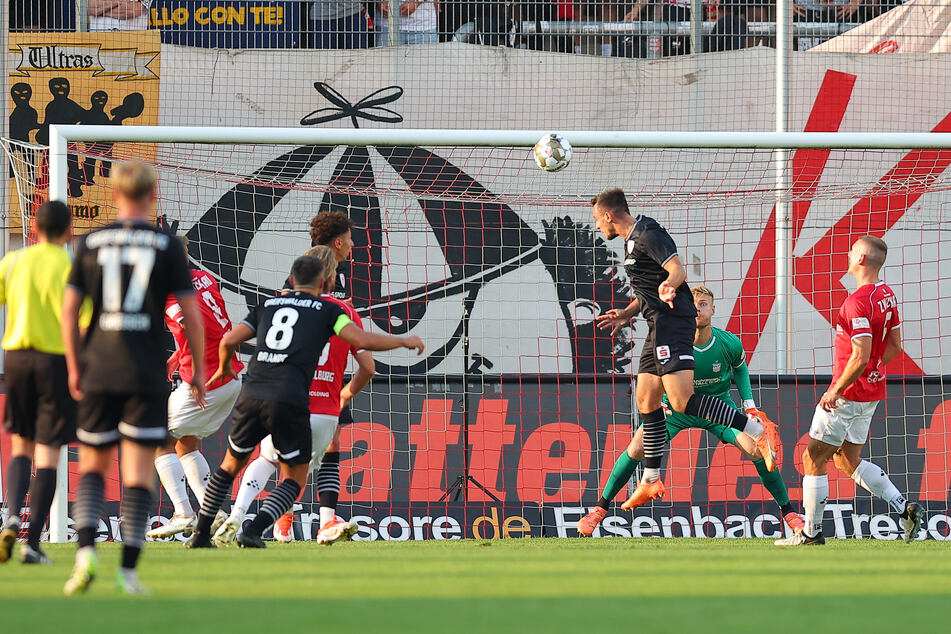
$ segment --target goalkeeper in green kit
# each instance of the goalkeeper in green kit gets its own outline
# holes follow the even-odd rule
[[[694,386],[695,393],[715,396],[733,405],[730,393],[731,384],[735,383],[743,401],[743,409],[750,415],[767,420],[767,416],[756,409],[742,343],[734,334],[711,326],[711,319],[714,312],[714,297],[711,290],[703,286],[695,286],[691,289],[697,313],[693,350],[695,359]],[[754,440],[746,434],[733,428],[688,415],[672,412],[667,414],[666,425],[668,443],[682,430],[692,428],[705,429],[719,438],[721,442],[732,444],[753,461],[762,483],[780,507],[784,521],[795,533],[803,530],[804,522],[800,515],[793,510],[779,468],[769,472]],[[577,529],[582,536],[590,536],[605,517],[610,503],[631,478],[643,456],[643,429],[638,429],[630,445],[618,458],[596,507],[578,522]],[[599,327],[615,332],[627,322],[622,318],[606,315],[599,319]],[[667,395],[663,399],[667,411]]]

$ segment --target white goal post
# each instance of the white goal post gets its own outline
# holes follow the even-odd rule
[[[764,150],[772,152],[776,164],[785,167],[776,170],[771,190],[765,195],[774,196],[776,211],[776,270],[775,327],[777,347],[777,369],[785,372],[793,334],[791,301],[792,285],[791,259],[793,244],[792,220],[789,205],[788,155],[790,150],[806,149],[853,150],[951,150],[951,134],[935,133],[831,133],[636,131],[559,131],[576,148],[614,148]],[[68,202],[68,176],[67,147],[72,142],[227,144],[390,146],[526,148],[525,157],[530,157],[527,149],[552,130],[473,130],[215,127],[51,125],[49,136],[49,199]],[[50,542],[65,542],[67,537],[67,467],[65,452],[61,457],[57,491],[50,517]],[[562,174],[570,176],[571,167]]]

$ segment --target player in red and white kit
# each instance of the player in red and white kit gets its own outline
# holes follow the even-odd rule
[[[368,384],[375,371],[372,353],[365,350],[358,350],[338,336],[333,336],[322,351],[310,389],[310,419],[312,435],[312,448],[311,471],[317,471],[337,429],[341,409]],[[234,540],[251,503],[261,492],[277,468],[278,456],[269,436],[262,441],[260,455],[246,469],[230,515],[214,535],[214,543],[223,546]],[[330,294],[334,287],[336,261],[328,247],[314,247],[306,253],[321,260],[328,275],[325,279],[321,298],[335,303],[343,308],[353,323],[362,328],[362,322],[358,314],[348,303],[339,301]],[[356,524],[333,518],[333,510],[329,508],[330,518],[321,517],[321,529],[317,543],[328,544],[351,537],[356,531]],[[294,541],[290,530],[293,514],[288,512],[275,523],[274,535],[277,541]],[[346,386],[342,384],[348,361],[351,356],[357,361],[358,369]],[[277,526],[283,522],[283,531]]]
[[[165,538],[180,533],[191,533],[198,518],[190,504],[185,484],[186,480],[201,505],[210,475],[209,465],[199,449],[201,439],[217,432],[233,407],[241,388],[240,382],[226,377],[215,385],[208,386],[205,401],[196,401],[190,388],[193,371],[193,353],[188,345],[182,320],[181,308],[174,297],[170,297],[165,309],[165,321],[176,342],[177,350],[168,360],[167,369],[169,380],[177,369],[182,381],[180,385],[168,398],[168,426],[171,443],[157,451],[155,466],[164,487],[174,506],[174,514],[168,523],[146,533],[150,538]],[[205,330],[204,367],[206,381],[217,367],[219,342],[232,327],[222,296],[214,278],[207,272],[191,269],[191,277]],[[243,363],[235,357],[232,363],[236,375],[244,369]],[[222,512],[216,520],[220,524],[227,516]],[[182,241],[187,251],[187,240],[182,236]]]
[[[915,540],[920,530],[925,513],[918,503],[907,501],[880,467],[860,457],[868,438],[870,423],[879,401],[886,396],[885,366],[901,352],[899,309],[896,294],[878,277],[888,252],[885,242],[873,236],[863,236],[853,244],[848,255],[849,266],[848,273],[856,279],[858,289],[848,297],[836,316],[833,376],[832,384],[819,400],[809,433],[810,437],[803,459],[803,504],[805,512],[805,528],[787,539],[775,541],[779,546],[821,545],[825,543],[822,533],[822,520],[829,493],[827,462],[833,458],[837,468],[874,495],[884,500],[900,515],[906,542]]]

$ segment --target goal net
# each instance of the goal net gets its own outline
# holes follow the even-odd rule
[[[514,133],[494,146],[477,132],[449,146],[422,130],[418,142],[393,141],[387,133],[412,131],[262,130],[260,143],[118,142],[112,137],[69,143],[66,188],[80,234],[112,221],[115,212],[105,180],[113,161],[136,157],[155,165],[160,175],[156,222],[189,238],[191,264],[216,276],[233,322],[282,285],[293,259],[311,246],[308,223],[317,214],[340,209],[354,221],[354,248],[348,271],[354,304],[370,330],[421,336],[428,348],[421,359],[400,351],[376,354],[377,377],[354,402],[354,424],[342,428],[340,515],[360,524],[356,540],[577,535],[574,524],[595,502],[632,434],[633,380],[647,327],[639,318],[615,336],[596,328],[595,317],[631,301],[622,266],[623,238],[607,242],[594,226],[588,199],[610,186],[624,189],[633,213],[650,215],[669,228],[692,283],[705,285],[716,294],[714,325],[739,335],[745,349],[757,405],[779,424],[784,446],[782,472],[794,508],[800,509],[802,454],[816,401],[829,383],[833,315],[855,284],[846,273],[848,248],[861,235],[883,236],[890,248],[883,276],[900,299],[904,352],[889,368],[888,399],[878,407],[865,456],[886,469],[897,487],[928,509],[928,538],[947,539],[951,448],[951,399],[945,378],[951,365],[947,272],[951,259],[951,146],[938,135],[918,135],[908,147],[879,135],[835,135],[719,135],[617,135],[576,133],[572,163],[558,174],[538,170],[531,156],[531,133]],[[675,435],[665,466],[666,497],[631,514],[619,510],[628,490],[620,492],[596,536],[779,536],[783,529],[777,504],[738,450],[695,428]],[[827,534],[895,539],[901,530],[887,506],[832,469]],[[7,141],[23,235],[29,243],[31,213],[50,194],[49,150]],[[317,494],[309,484],[294,524],[298,539],[317,534]],[[227,424],[202,448],[214,466],[225,448]],[[171,516],[171,504],[162,496],[155,523]],[[104,517],[103,537],[115,537],[114,524]],[[116,479],[109,488],[115,502],[120,490]],[[337,134],[321,145],[318,132]]]

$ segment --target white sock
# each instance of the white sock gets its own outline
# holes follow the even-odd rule
[[[641,483],[649,483],[658,480],[660,475],[660,468],[648,468],[644,467]]]
[[[904,513],[907,500],[892,483],[884,470],[873,463],[863,460],[854,471],[852,477],[855,482],[875,496],[888,502],[897,513]]]
[[[814,537],[822,531],[822,522],[825,506],[828,500],[829,488],[827,475],[821,475],[815,476],[805,475],[802,482],[803,488],[803,501],[805,525],[804,533],[809,537]]]
[[[755,440],[756,441],[761,437],[764,431],[763,426],[756,420],[748,416],[746,425],[742,431]]]
[[[244,472],[239,490],[234,502],[231,516],[240,521],[246,514],[251,503],[264,489],[276,469],[274,465],[264,458],[259,456],[247,466]]]
[[[183,467],[178,457],[173,452],[156,457],[154,463],[162,484],[173,504],[175,515],[190,517],[195,514],[188,498]]]
[[[197,450],[181,456],[180,460],[189,485],[195,494],[199,504],[203,503],[205,491],[210,480],[211,474],[210,468],[204,456]]]
[[[330,507],[321,506],[319,510],[320,524],[322,528],[326,523],[333,520],[335,516],[335,509]]]
[[[602,43],[602,56],[611,57],[613,52],[613,47],[612,43]]]

